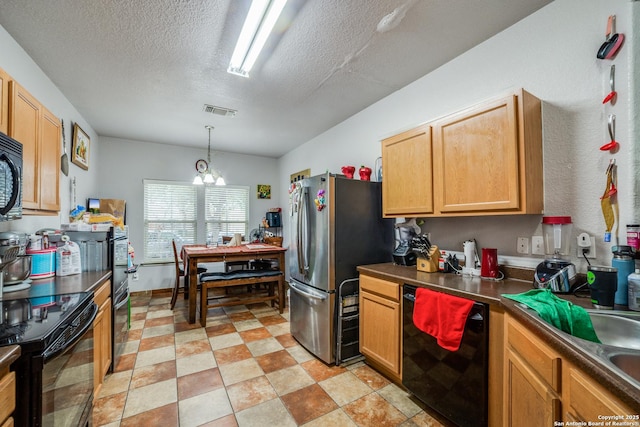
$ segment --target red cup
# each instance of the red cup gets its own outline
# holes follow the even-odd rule
[[[497,249],[493,248],[483,248],[482,250],[481,273],[481,277],[497,278],[499,273],[498,262]]]

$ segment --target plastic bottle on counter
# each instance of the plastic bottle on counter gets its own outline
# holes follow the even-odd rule
[[[635,269],[635,272],[628,276],[628,306],[630,310],[640,311],[640,269]]]

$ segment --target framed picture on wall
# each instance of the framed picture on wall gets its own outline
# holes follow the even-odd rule
[[[72,156],[72,162],[83,169],[88,170],[89,166],[90,144],[90,138],[80,127],[76,122],[73,129]]]
[[[260,199],[271,199],[271,185],[259,184],[257,186],[257,198]]]

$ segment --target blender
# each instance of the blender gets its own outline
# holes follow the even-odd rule
[[[411,244],[412,238],[418,235],[421,231],[420,227],[417,224],[415,218],[411,218],[402,223],[396,223],[395,227],[398,231],[399,237],[397,245],[393,252],[393,260],[395,264],[407,266],[411,266],[416,265],[416,255],[412,249]]]
[[[570,254],[570,244],[572,223],[570,216],[544,216],[542,219],[542,226],[545,249],[546,259],[536,267],[534,278],[534,287],[544,289],[549,289],[555,293],[570,293],[576,281],[576,270],[575,265],[568,261]]]

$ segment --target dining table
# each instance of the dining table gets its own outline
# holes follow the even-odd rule
[[[183,245],[182,250],[182,254],[186,269],[185,276],[187,283],[185,284],[188,294],[188,323],[195,323],[196,317],[196,308],[198,276],[197,270],[198,264],[203,263],[223,262],[227,263],[239,261],[250,261],[258,259],[264,259],[277,260],[279,270],[284,272],[285,264],[284,255],[287,249],[282,247],[261,243],[250,243],[237,246],[229,246],[221,245],[217,246],[197,245]]]

